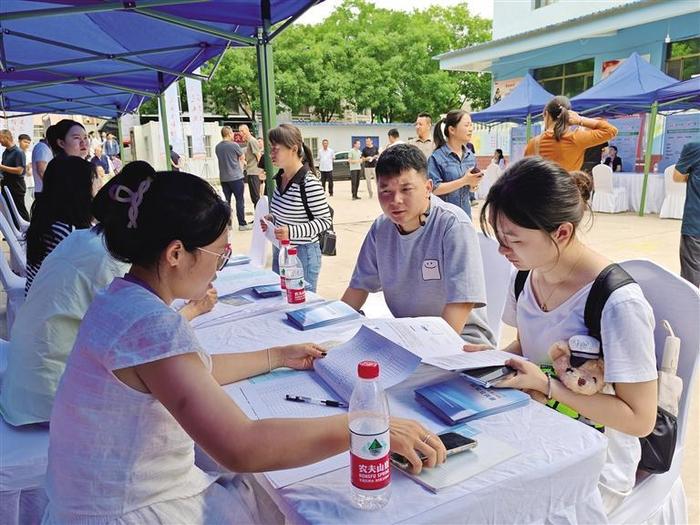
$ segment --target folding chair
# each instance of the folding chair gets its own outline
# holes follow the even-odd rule
[[[7,297],[6,317],[7,325],[7,332],[9,335],[17,312],[25,300],[24,287],[25,289],[26,279],[19,276],[12,272],[5,258],[4,253],[0,253],[0,279]]]
[[[19,230],[21,233],[25,233],[29,226],[29,222],[20,216],[13,198],[7,186],[6,185],[3,189],[5,199],[8,204],[11,213],[14,220],[15,220],[15,224],[19,225]]]
[[[673,181],[673,174],[675,170],[675,163],[664,170],[664,180],[665,196],[659,214],[660,218],[682,219],[683,217],[687,184]]]
[[[613,186],[613,174],[612,170],[609,166],[602,164],[598,164],[592,169],[592,173],[594,182],[594,192],[592,202],[592,209],[599,212],[614,213],[623,212],[629,209],[628,202],[627,189]]]
[[[609,523],[688,523],[686,501],[680,476],[691,396],[698,366],[698,357],[700,353],[700,332],[697,327],[700,316],[700,291],[685,280],[650,261],[644,260],[631,260],[620,263],[622,267],[638,282],[653,309],[656,325],[654,333],[657,362],[661,362],[666,334],[662,325],[664,319],[668,320],[677,336],[682,339],[677,374],[683,379],[683,391],[680,402],[678,418],[678,440],[671,468],[667,473],[650,475],[638,482],[632,492],[609,517]]]
[[[9,245],[10,251],[10,267],[12,271],[22,277],[26,277],[26,250],[23,244],[16,237],[10,224],[3,214],[0,212],[0,231]]]

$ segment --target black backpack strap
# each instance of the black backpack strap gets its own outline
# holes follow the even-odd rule
[[[514,283],[514,290],[516,303],[524,288],[525,283],[529,274],[529,270],[525,270],[523,271],[518,271]]]
[[[309,206],[306,191],[306,176],[304,176],[303,180],[299,182],[301,200],[306,213],[309,220],[310,221],[314,220],[314,217]]]
[[[636,282],[620,265],[613,263],[602,270],[595,280],[592,286],[587,299],[584,312],[584,322],[589,331],[589,335],[598,339],[601,343],[601,356],[603,351],[601,333],[601,321],[603,309],[608,298],[615,290],[623,286]]]

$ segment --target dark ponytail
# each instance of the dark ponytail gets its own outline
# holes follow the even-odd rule
[[[435,150],[445,145],[450,135],[449,131],[449,127],[456,127],[465,115],[469,115],[467,111],[461,110],[453,110],[448,112],[446,116],[438,121],[434,127],[433,136],[433,141],[435,146]]]
[[[99,220],[108,250],[117,260],[149,268],[157,266],[162,252],[173,240],[180,240],[186,250],[190,252],[214,242],[226,229],[230,223],[231,209],[204,179],[184,172],[156,172],[145,162],[131,162],[100,191],[93,204],[95,217]],[[140,203],[131,202],[135,195],[142,195]]]
[[[498,239],[502,239],[498,229],[498,218],[501,214],[520,227],[539,230],[549,234],[555,231],[561,224],[568,222],[572,224],[575,232],[581,222],[586,210],[590,209],[588,202],[592,191],[592,179],[588,174],[579,171],[570,173],[555,163],[537,156],[523,158],[509,166],[492,186],[484,203],[480,217],[481,227],[484,232],[493,231]]]
[[[570,100],[564,96],[556,96],[545,106],[545,111],[550,117],[554,123],[554,129],[553,129],[555,140],[558,142],[567,130],[570,124],[569,111],[571,108]]]

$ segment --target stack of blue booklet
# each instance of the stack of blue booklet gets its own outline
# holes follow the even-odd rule
[[[288,320],[298,328],[302,330],[306,330],[321,327],[331,324],[361,317],[359,313],[344,302],[335,300],[313,305],[300,309],[287,312]]]
[[[514,389],[488,389],[473,383],[461,376],[457,376],[449,380],[420,388],[415,391],[415,395],[418,402],[430,410],[441,419],[451,425],[469,421],[522,406],[528,403],[530,398],[528,394]]]

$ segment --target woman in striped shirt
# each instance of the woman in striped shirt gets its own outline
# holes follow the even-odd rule
[[[314,173],[312,152],[304,143],[299,129],[290,124],[283,124],[269,131],[272,161],[280,169],[275,178],[276,183],[270,207],[271,214],[266,218],[275,224],[275,237],[279,240],[289,239],[291,244],[297,248],[299,259],[303,267],[306,286],[310,291],[316,291],[317,283],[321,265],[321,251],[318,240],[318,235],[332,226],[331,213],[322,187]],[[279,273],[278,260],[278,249],[273,249],[273,271]],[[266,230],[264,220],[261,227]]]
[[[29,227],[26,233],[27,257],[27,278],[25,288],[25,296],[29,289],[43,261],[56,246],[75,229],[89,228],[93,220],[90,209],[98,180],[93,165],[81,158],[69,156],[55,158],[48,163],[44,176],[44,183],[41,199],[36,202]]]

